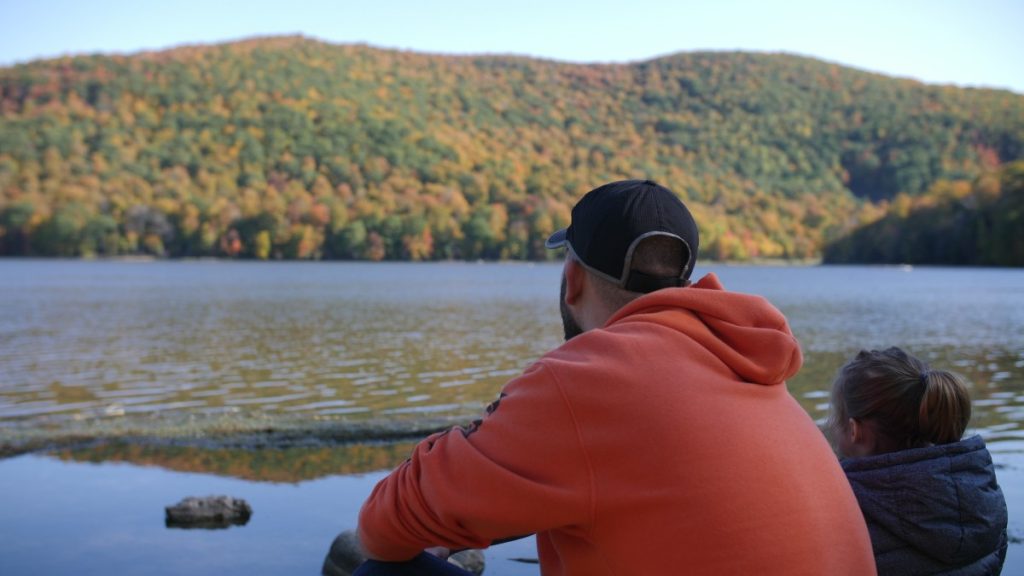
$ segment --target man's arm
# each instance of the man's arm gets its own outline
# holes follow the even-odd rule
[[[405,561],[431,545],[454,549],[486,547],[496,540],[590,521],[592,496],[590,465],[582,448],[577,422],[561,387],[549,370],[539,363],[505,386],[501,399],[481,422],[467,429],[457,428],[429,437],[416,447],[411,458],[378,484],[360,512],[359,535],[369,557],[387,561]]]

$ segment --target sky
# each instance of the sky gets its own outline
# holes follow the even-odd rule
[[[43,57],[95,53],[130,53],[189,44],[208,44],[264,35],[301,34],[334,43],[366,43],[380,47],[450,54],[514,54],[577,62],[634,62],[685,50],[745,50],[802,54],[871,71],[933,83],[1005,88],[1024,94],[1024,0],[793,0],[789,1],[711,0],[635,0],[614,2],[603,0],[519,0],[492,2],[485,0],[219,0],[0,0],[0,65],[4,66]]]

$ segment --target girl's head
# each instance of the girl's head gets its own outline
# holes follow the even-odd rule
[[[826,428],[841,457],[870,455],[960,441],[971,415],[970,399],[964,381],[947,371],[930,370],[926,364],[895,346],[883,351],[862,351],[839,371],[832,388],[830,412]]]

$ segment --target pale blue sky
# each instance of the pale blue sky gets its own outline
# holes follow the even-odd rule
[[[734,49],[799,53],[874,71],[932,82],[1008,88],[1024,94],[1024,0],[850,0],[841,3],[828,0],[756,1],[733,0],[675,1],[636,0],[615,2],[601,0],[488,2],[484,0],[292,0],[288,1],[240,0],[0,0],[0,65],[59,55],[101,52],[127,53],[194,43],[211,43],[260,35],[299,33],[337,43],[365,42],[376,46],[445,53],[510,53],[581,62],[636,61],[670,53],[702,49]]]

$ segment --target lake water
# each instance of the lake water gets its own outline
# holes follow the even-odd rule
[[[8,261],[0,261],[0,444],[52,442],[50,448],[0,461],[0,574],[58,573],[101,574],[316,574],[333,535],[353,525],[357,508],[378,477],[408,454],[411,443],[321,444],[296,442],[268,447],[204,441],[223,429],[250,424],[298,429],[310,422],[341,429],[368,423],[414,423],[433,418],[466,419],[477,416],[504,383],[561,340],[557,295],[560,266],[552,264],[440,264]],[[805,351],[805,365],[788,388],[816,420],[825,417],[828,386],[837,368],[861,348],[900,345],[934,364],[963,374],[971,382],[974,408],[971,431],[984,435],[997,461],[999,478],[1010,504],[1013,545],[1005,574],[1024,573],[1024,525],[1017,520],[1024,504],[1024,270],[875,267],[798,267],[698,266],[697,275],[715,271],[728,289],[765,295],[786,314]],[[256,512],[248,525],[219,531],[174,530],[163,527],[163,507],[189,494],[228,493],[249,499]],[[531,544],[519,541],[488,552],[488,575],[535,574],[536,568],[510,559],[534,554]],[[117,434],[149,438],[117,440]]]

